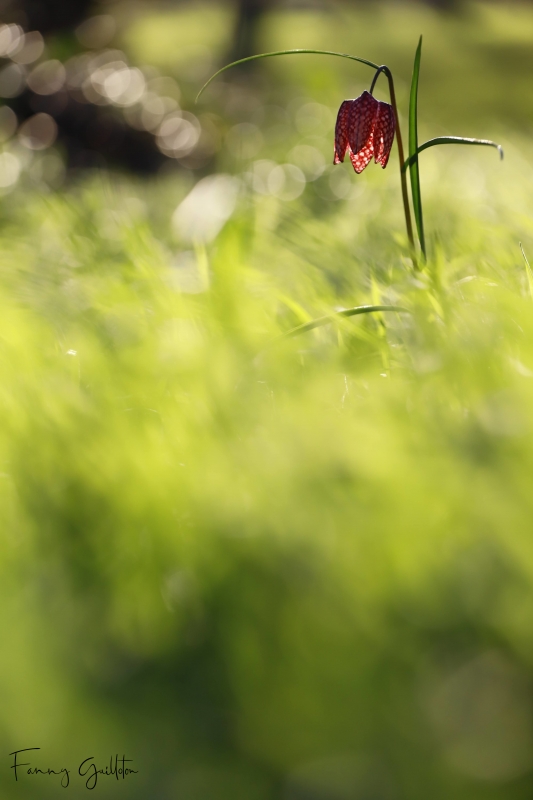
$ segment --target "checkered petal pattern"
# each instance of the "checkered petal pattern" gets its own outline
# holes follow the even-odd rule
[[[375,162],[385,168],[387,165],[394,138],[396,123],[394,111],[391,105],[379,101],[374,130],[374,144]]]
[[[351,104],[355,101],[351,100],[345,100],[341,105],[338,113],[335,130],[335,140],[334,165],[343,162],[348,146],[348,129]]]
[[[379,104],[369,92],[365,91],[361,96],[352,101],[350,109],[348,131],[348,140],[351,151],[356,154],[363,149],[368,146],[374,126]]]
[[[355,153],[350,149],[350,159],[356,173],[360,174],[370,162],[374,153],[374,138],[373,131],[372,129],[363,147],[359,151]]]
[[[393,109],[389,104],[377,101],[369,92],[365,91],[361,96],[353,100],[347,100],[342,103],[338,113],[335,132],[334,165],[343,162],[347,151],[356,173],[361,173],[373,158],[384,168],[387,164],[395,133],[395,118]]]

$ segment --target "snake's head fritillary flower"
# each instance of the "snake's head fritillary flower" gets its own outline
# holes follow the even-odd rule
[[[357,99],[343,101],[339,110],[335,130],[335,143],[334,164],[343,163],[347,150],[356,173],[361,173],[374,156],[375,162],[386,168],[394,138],[396,122],[392,106],[384,102],[377,101],[369,92],[365,91]]]

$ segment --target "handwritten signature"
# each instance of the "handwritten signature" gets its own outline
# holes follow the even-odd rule
[[[99,776],[115,776],[116,780],[123,780],[131,774],[137,774],[139,771],[125,765],[133,760],[129,759],[123,755],[120,759],[118,754],[110,757],[109,764],[102,768],[97,765],[94,755],[85,759],[77,767],[77,773],[80,777],[85,778],[85,787],[90,790],[96,787]],[[69,787],[71,772],[75,774],[75,770],[64,767],[60,769],[54,769],[50,767],[44,768],[34,766],[29,762],[23,762],[18,759],[19,754],[38,750],[42,748],[35,747],[16,750],[9,754],[13,759],[13,763],[10,768],[14,771],[14,775],[17,782],[22,774],[31,775],[61,776],[60,785],[64,788]]]

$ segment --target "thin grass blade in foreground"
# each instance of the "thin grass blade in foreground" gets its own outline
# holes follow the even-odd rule
[[[271,344],[276,343],[284,339],[290,338],[307,332],[318,327],[332,323],[338,318],[355,316],[368,313],[373,313],[383,311],[394,311],[400,313],[411,313],[407,308],[399,306],[389,305],[363,305],[332,313],[295,327],[277,337]]]
[[[533,298],[533,272],[530,265],[521,242],[519,244],[526,267],[526,270],[531,297]]]
[[[502,146],[491,140],[449,136],[444,136],[432,139],[419,146],[414,154],[409,156],[405,161],[402,167],[402,171],[406,171],[418,159],[418,155],[423,151],[433,146],[439,145],[452,144],[487,146],[493,147],[497,149],[500,155],[502,161],[504,157],[504,152]]]
[[[418,158],[417,100],[421,55],[422,37],[421,35],[415,56],[410,94],[409,113],[409,160],[413,159],[410,169],[411,188],[412,192],[413,208],[420,245],[424,258],[426,258],[426,251],[421,198]]]

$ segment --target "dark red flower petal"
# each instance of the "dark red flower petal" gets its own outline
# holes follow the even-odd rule
[[[351,162],[356,173],[360,174],[364,170],[371,160],[374,153],[374,140],[373,131],[371,131],[369,136],[363,147],[356,153],[355,153],[350,149],[349,153]]]
[[[345,100],[341,105],[338,113],[335,130],[335,141],[334,164],[338,164],[344,161],[345,154],[348,147],[348,126],[351,106],[354,100]]]
[[[348,129],[348,142],[352,152],[355,155],[366,146],[374,127],[375,119],[379,105],[378,101],[368,92],[364,91],[359,97],[352,102],[349,110]]]
[[[343,162],[347,151],[355,171],[361,174],[374,155],[375,163],[380,163],[383,168],[387,165],[394,138],[396,125],[394,112],[392,106],[386,103],[377,101],[369,92],[365,91],[357,99],[344,101],[339,110],[336,123],[335,138],[334,165]]]
[[[375,162],[381,164],[382,168],[385,168],[388,162],[394,138],[396,124],[394,111],[391,105],[379,101],[374,129],[374,140]]]

